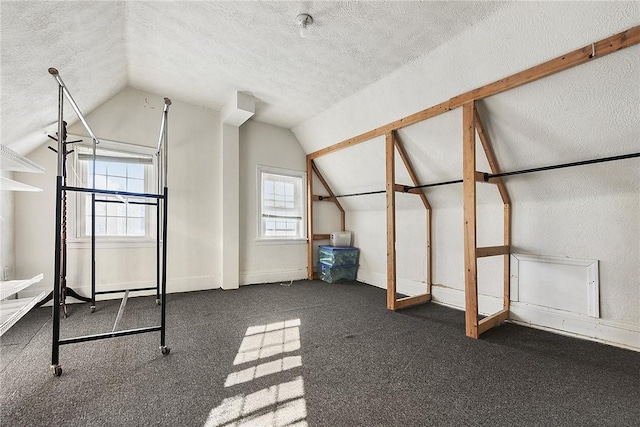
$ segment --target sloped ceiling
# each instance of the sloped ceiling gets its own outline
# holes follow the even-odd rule
[[[293,129],[305,150],[312,152],[371,130],[475,88],[492,82],[637,25],[640,9],[638,2],[614,3],[548,3],[524,2],[513,5],[430,53]],[[552,76],[488,98],[478,103],[478,108],[502,171],[511,171],[625,154],[640,152],[640,46],[636,45]],[[509,177],[504,180],[514,202],[540,202],[610,196],[622,193],[637,194],[640,189],[640,160],[636,159]],[[420,184],[462,179],[462,110],[458,109],[400,130],[398,135],[414,165]],[[317,159],[316,164],[336,195],[385,190],[384,138],[380,137]],[[462,184],[426,189],[429,200],[434,208],[462,206]],[[342,205],[349,210],[385,210],[385,199],[383,195],[341,198]],[[500,204],[498,192],[490,185],[478,185],[478,203]],[[396,183],[411,184],[400,160],[396,159]],[[421,207],[418,199],[407,196],[397,200],[397,206],[403,208]],[[478,170],[490,171],[482,149],[477,148]]]
[[[505,6],[504,2],[221,2],[215,1],[169,2],[151,1],[114,2],[82,1],[58,2],[4,2],[0,3],[2,24],[1,45],[2,144],[25,154],[44,141],[45,130],[57,117],[56,86],[46,71],[48,67],[57,67],[83,112],[88,113],[128,85],[143,90],[198,105],[219,109],[236,90],[250,92],[257,98],[256,119],[288,128],[310,118],[416,58],[421,56]],[[309,13],[315,18],[309,39],[299,38],[295,17],[301,12]]]

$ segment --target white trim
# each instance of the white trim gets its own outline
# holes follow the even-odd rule
[[[520,294],[519,278],[520,262],[529,262],[547,264],[568,265],[586,268],[587,281],[585,284],[585,289],[587,297],[587,314],[592,317],[596,318],[600,318],[599,305],[599,268],[598,260],[540,255],[528,254],[511,254],[510,271],[510,297],[511,301],[521,301]]]
[[[151,247],[150,241],[155,242],[157,224],[156,223],[155,206],[145,206],[145,236],[96,236],[96,247],[111,248]],[[103,149],[150,156],[153,160],[151,164],[146,164],[144,168],[145,193],[160,193],[157,188],[158,161],[156,148],[129,143],[107,140],[100,140],[99,148]],[[74,198],[75,208],[75,217],[66,219],[72,225],[67,227],[76,231],[68,239],[69,248],[90,248],[90,236],[85,234],[85,230],[84,201],[85,197],[89,197],[87,193],[77,192]],[[76,186],[91,188],[92,184],[81,182],[84,178],[88,161],[79,160],[78,155],[79,150],[75,150],[73,161],[74,169],[69,182],[80,181],[75,183]],[[93,139],[83,136],[69,135],[68,139],[79,139],[83,141],[74,145],[92,147]]]
[[[167,280],[167,293],[170,294],[196,291],[211,290],[220,288],[220,276],[194,276]],[[130,282],[110,284],[97,284],[95,288],[99,291],[111,291],[125,289],[152,287],[156,285],[156,281],[142,281],[140,282]],[[74,284],[74,290],[81,295],[91,296],[91,288],[90,284]],[[95,295],[97,301],[116,299],[121,299],[125,291],[120,293],[104,294]],[[156,294],[155,290],[132,292],[129,297],[146,296],[152,296]],[[67,303],[79,303],[75,298],[69,298]],[[51,306],[51,302],[47,302],[45,306]],[[27,289],[22,293],[27,296]],[[35,284],[32,288],[36,288]]]
[[[256,245],[285,245],[302,244],[306,244],[308,240],[307,238],[301,238],[279,239],[274,238],[272,239],[256,239],[255,241]]]
[[[257,197],[256,204],[256,214],[257,226],[256,231],[257,235],[255,240],[257,244],[275,244],[296,243],[307,240],[307,233],[306,218],[307,220],[306,171],[301,171],[257,164],[256,167],[256,193]],[[300,221],[301,225],[301,234],[294,237],[262,237],[262,173],[267,173],[296,178],[300,178],[300,196],[299,201],[302,213]]]
[[[283,281],[288,282],[292,280],[303,280],[307,278],[307,271],[305,267],[304,269],[292,269],[270,270],[244,272],[240,272],[239,279],[240,286],[256,284],[271,283]]]
[[[426,294],[427,287],[426,282],[421,282],[398,278],[396,280],[396,289],[398,293],[410,296]],[[387,286],[386,274],[383,274],[364,269],[359,267],[356,280],[361,282],[381,288],[386,290]]]
[[[509,321],[517,324],[577,338],[603,343],[636,351],[640,351],[640,325],[631,324],[577,314],[566,311],[543,307],[516,301],[512,301],[510,305],[510,316]],[[432,302],[438,304],[464,311],[465,303],[465,295],[463,290],[434,283],[432,287]],[[502,297],[479,294],[478,299],[481,315],[488,315],[502,310]],[[357,280],[386,290],[386,275],[380,273],[364,270],[360,267]],[[398,292],[408,295],[418,295],[424,292],[424,283],[398,279],[397,284]]]

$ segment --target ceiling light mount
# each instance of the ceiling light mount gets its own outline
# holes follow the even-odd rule
[[[299,27],[299,31],[300,37],[305,38],[307,37],[309,32],[309,28],[308,28],[314,21],[312,16],[308,14],[304,13],[297,15],[297,24]]]

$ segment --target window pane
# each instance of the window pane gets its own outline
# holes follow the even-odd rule
[[[126,186],[127,191],[131,192],[140,193],[144,193],[144,180],[140,179],[134,179],[130,178],[128,179],[127,180],[127,188]]]
[[[106,162],[100,161],[96,161],[96,174],[106,175],[107,165],[106,167]],[[91,161],[89,161],[90,167],[91,167],[93,162]]]
[[[151,176],[151,171],[157,166],[151,163],[145,164],[131,163],[120,160],[122,155],[134,154],[127,151],[126,145],[122,143],[122,149],[109,149],[98,147],[98,154],[106,157],[95,163],[95,188],[116,191],[124,191],[138,193],[150,192],[147,177]],[[155,209],[148,210],[145,205],[122,203],[123,199],[116,196],[96,194],[96,198],[109,200],[115,202],[97,202],[95,206],[96,212],[96,235],[109,236],[145,236],[147,232],[147,215],[154,214],[150,220],[155,222]],[[81,205],[84,212],[82,216],[85,222],[82,226],[85,235],[89,236],[91,232],[91,195],[87,195]],[[93,161],[85,156],[77,160],[85,165],[80,169],[85,171],[83,180],[89,188],[93,186],[94,168]],[[83,149],[82,153],[87,154],[87,150]],[[135,153],[132,157],[138,157]]]
[[[125,177],[128,175],[126,173],[127,169],[127,164],[114,162],[108,162],[107,167],[108,175],[112,176]]]
[[[100,189],[107,189],[107,180],[106,176],[102,175],[96,175],[95,178],[95,188]],[[87,181],[88,186],[92,186],[93,182],[93,178],[90,174]]]
[[[115,216],[122,217],[126,216],[126,207],[124,203],[105,203],[107,206],[107,216]]]
[[[132,218],[140,218],[145,216],[145,207],[144,205],[140,205],[128,203],[127,206],[127,217]]]
[[[144,165],[140,164],[128,164],[127,167],[127,173],[129,178],[145,179],[144,178]]]
[[[107,182],[107,189],[109,190],[126,191],[126,186],[127,182],[126,178],[117,177],[111,176],[109,176]]]

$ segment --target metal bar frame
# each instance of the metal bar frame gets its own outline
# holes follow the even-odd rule
[[[158,147],[158,157],[162,158],[162,172],[158,174],[158,192],[163,185],[163,194],[138,193],[95,189],[95,178],[96,146],[100,141],[90,127],[72,96],[55,68],[49,68],[49,72],[58,83],[58,158],[56,184],[56,214],[53,301],[52,353],[50,370],[56,377],[62,374],[59,351],[61,345],[112,338],[150,332],[160,332],[160,349],[163,355],[169,354],[170,350],[166,345],[166,301],[167,217],[168,211],[167,207],[168,189],[167,185],[168,157],[168,111],[171,101],[165,97]],[[96,277],[95,212],[96,194],[102,194],[156,199],[155,203],[137,201],[132,203],[157,206],[157,278],[155,287],[96,292]],[[66,191],[90,193],[92,209],[91,264],[91,311],[95,311],[95,298],[97,294],[125,292],[125,296],[120,307],[112,332],[70,338],[60,339],[60,306],[62,287],[61,272],[64,265],[61,255],[62,241],[62,203]],[[92,188],[67,186],[64,180],[64,157],[63,142],[64,122],[64,98],[68,100],[77,116],[93,140],[93,167]],[[123,313],[129,292],[156,290],[156,301],[161,300],[161,325],[120,331],[116,330]],[[162,252],[160,252],[160,228],[162,228]],[[162,216],[162,227],[159,225]]]

